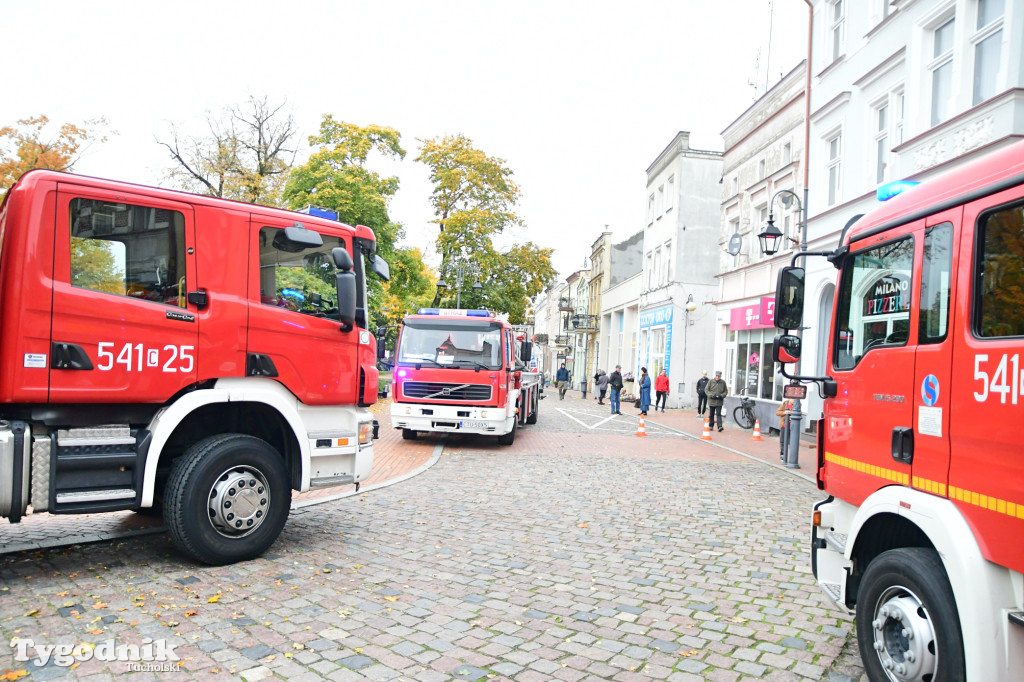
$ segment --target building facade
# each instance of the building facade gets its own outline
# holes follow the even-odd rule
[[[623,241],[612,245],[608,249],[608,266],[604,280],[605,286],[602,292],[601,307],[599,366],[610,374],[618,364],[624,377],[635,377],[639,368],[637,362],[639,303],[641,290],[644,235],[642,230]],[[624,384],[623,395],[631,396],[635,394],[635,384],[631,378]]]

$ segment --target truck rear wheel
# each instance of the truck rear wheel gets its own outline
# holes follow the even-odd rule
[[[518,414],[513,420],[512,425],[512,429],[506,434],[499,436],[497,440],[500,445],[512,445],[515,439],[519,418],[518,420]]]
[[[531,408],[530,413],[526,420],[526,424],[533,424],[537,423],[538,415],[539,401],[539,397],[535,391],[533,398],[531,402]]]
[[[938,554],[933,550],[921,548],[901,548],[882,553],[869,564],[861,582],[856,607],[856,626],[860,650],[869,678],[874,681],[910,682],[915,681],[949,682],[966,678],[964,649],[959,617],[951,587]]]
[[[418,436],[417,431],[411,429],[403,428],[402,431],[402,435],[403,439],[410,440],[415,440]]]
[[[290,477],[284,458],[264,440],[241,434],[222,434],[204,439],[191,446],[174,464],[164,494],[164,518],[176,546],[184,553],[201,562],[213,565],[223,565],[258,557],[273,544],[286,522],[290,507]]]

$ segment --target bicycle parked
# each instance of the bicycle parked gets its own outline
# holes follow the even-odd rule
[[[734,421],[740,426],[745,429],[751,429],[754,427],[756,418],[754,409],[756,404],[754,400],[744,394],[740,396],[740,405],[735,408],[733,414]]]

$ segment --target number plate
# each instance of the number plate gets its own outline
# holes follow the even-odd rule
[[[461,428],[474,429],[483,429],[488,427],[489,423],[485,421],[461,421]]]

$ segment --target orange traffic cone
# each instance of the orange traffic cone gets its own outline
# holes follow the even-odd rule
[[[759,422],[759,418],[755,423],[753,434],[751,440],[754,441],[763,441],[760,431]]]
[[[646,437],[647,435],[645,428],[645,418],[643,414],[641,414],[637,433],[636,431],[635,436]]]
[[[702,435],[700,439],[702,440],[711,441],[712,439],[710,433],[708,420],[706,417],[704,421],[703,431]]]

